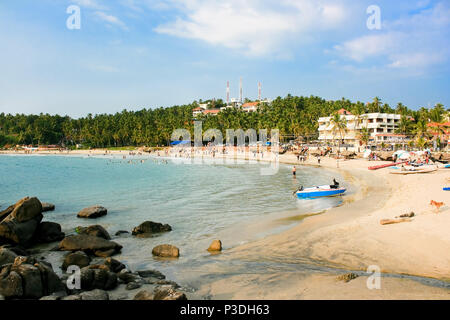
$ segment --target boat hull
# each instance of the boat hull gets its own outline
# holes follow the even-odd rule
[[[347,190],[344,188],[340,188],[338,189],[325,189],[309,190],[301,191],[297,192],[297,197],[300,199],[311,198],[328,197],[337,196],[342,194]]]

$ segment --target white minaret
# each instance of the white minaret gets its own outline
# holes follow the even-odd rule
[[[261,84],[262,83],[258,82],[258,100],[261,101]]]
[[[239,99],[242,104],[243,101],[243,89],[242,80],[242,76],[240,79],[240,86],[239,95]]]

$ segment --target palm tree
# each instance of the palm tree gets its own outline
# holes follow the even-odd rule
[[[367,127],[362,127],[358,135],[359,140],[365,145],[363,146],[367,146],[370,139],[370,135],[369,131]]]
[[[345,117],[346,116],[342,116],[336,112],[332,116],[330,122],[332,126],[332,130],[333,138],[334,141],[336,136],[338,133],[340,137],[338,147],[338,155],[340,152],[340,148],[341,142],[343,139],[343,135],[347,130],[347,121]]]

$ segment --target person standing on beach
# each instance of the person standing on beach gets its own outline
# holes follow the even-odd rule
[[[318,162],[319,167],[320,166],[320,162],[321,160],[320,155],[317,160]]]
[[[296,177],[296,168],[297,167],[293,166],[292,173],[293,177]]]

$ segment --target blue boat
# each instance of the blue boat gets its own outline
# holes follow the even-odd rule
[[[325,197],[336,196],[341,195],[346,192],[346,188],[341,187],[337,188],[333,188],[332,189],[330,185],[323,185],[325,186],[320,186],[308,188],[303,189],[296,192],[298,199],[313,198]]]
[[[450,168],[450,164],[446,164],[445,166],[444,164],[444,168]]]
[[[450,191],[450,187],[444,187],[443,190],[446,191]]]

